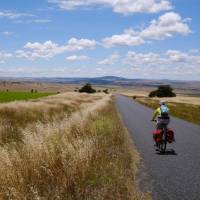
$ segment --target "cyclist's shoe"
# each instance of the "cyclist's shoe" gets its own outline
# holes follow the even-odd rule
[[[156,143],[155,142],[154,147],[158,147],[158,143]]]

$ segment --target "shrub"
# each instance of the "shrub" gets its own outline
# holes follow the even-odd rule
[[[102,91],[106,94],[110,94],[109,93],[108,89],[106,89]]]
[[[159,86],[157,90],[150,92],[149,97],[176,97],[176,95],[173,91],[173,88],[171,86],[167,85],[161,85],[163,86]]]
[[[88,83],[85,85],[80,89],[79,90],[80,93],[96,93],[96,90],[92,88],[91,84],[89,83]]]

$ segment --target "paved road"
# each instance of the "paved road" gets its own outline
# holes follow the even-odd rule
[[[175,118],[172,118],[169,126],[175,130],[176,136],[176,143],[168,146],[169,153],[166,155],[161,155],[157,154],[153,145],[152,136],[152,132],[155,128],[155,124],[150,121],[152,114],[152,110],[137,103],[132,100],[117,94],[116,99],[119,111],[125,124],[133,138],[135,144],[143,159],[144,166],[143,172],[140,177],[142,187],[146,187],[152,191],[153,199],[158,200],[200,200],[200,126]],[[176,151],[173,153],[172,149]]]

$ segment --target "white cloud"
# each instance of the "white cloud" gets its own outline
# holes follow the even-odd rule
[[[66,60],[71,61],[80,61],[87,60],[90,58],[87,56],[82,55],[80,56],[77,55],[74,55],[66,57]]]
[[[47,41],[43,43],[37,43],[39,42],[31,43],[29,42],[25,45],[23,50],[20,50],[16,51],[16,57],[21,58],[26,58],[32,60],[34,60],[40,58],[51,58],[55,56],[56,55],[61,54],[67,51],[73,52],[71,51],[77,51],[87,49],[91,49],[95,48],[96,44],[96,41],[92,40],[85,39],[81,39],[71,38],[67,43],[66,45],[60,46],[58,44],[51,41]]]
[[[186,62],[191,59],[191,58],[192,57],[187,55],[189,54],[185,53],[175,50],[168,50],[166,53],[166,54],[170,61],[175,62]]]
[[[141,53],[131,52],[133,51],[128,52],[124,61],[124,64],[129,65],[132,67],[133,73],[136,73],[139,77],[152,78],[161,79],[159,78],[178,79],[195,79],[197,80],[200,75],[200,55],[197,55],[193,53],[188,53],[175,50],[169,50],[166,52],[161,54],[155,53]]]
[[[5,31],[1,33],[4,35],[7,36],[13,35],[13,32]]]
[[[41,19],[37,16],[29,13],[25,13],[17,12],[9,10],[5,10],[7,11],[0,11],[0,20],[1,18],[5,18],[11,20],[12,20],[16,23],[28,23],[26,24],[33,23],[38,23],[42,24],[51,22],[51,20],[47,19]]]
[[[8,59],[12,57],[12,54],[11,53],[3,52],[4,51],[0,52],[0,63],[3,63]]]
[[[151,22],[150,26],[145,29],[142,32],[141,30],[140,36],[145,39],[154,39],[158,40],[168,38],[166,37],[171,37],[175,34],[188,35],[191,31],[188,25],[189,24],[186,24],[185,20],[181,18],[182,17],[178,14],[173,12],[169,12],[161,16],[156,20],[151,21]]]
[[[121,46],[137,46],[145,43],[145,42],[141,37],[129,34],[129,33],[124,32],[123,34],[119,35],[114,35],[110,37],[104,38],[102,41],[105,47],[109,48],[110,47],[118,45]]]
[[[46,23],[50,23],[52,21],[48,19],[34,19],[36,20],[33,20],[30,22],[43,24]]]
[[[140,66],[144,66],[154,64],[156,63],[157,65],[159,61],[160,63],[160,59],[161,59],[159,54],[151,53],[145,53],[147,54],[132,52],[133,51],[129,51],[127,54],[126,59],[123,61],[127,64],[132,65],[136,67]]]
[[[189,53],[199,53],[199,49],[191,49],[190,48]]]
[[[60,47],[58,44],[54,43],[51,41],[47,41],[43,43],[37,43],[39,42],[32,43],[28,42],[24,47],[25,50],[20,50],[16,51],[16,57],[21,58],[25,58],[33,60],[39,58],[51,58],[58,54],[63,53],[65,51],[64,47]]]
[[[119,54],[114,54],[112,55],[107,58],[103,60],[98,62],[99,65],[112,65],[116,63],[119,59],[120,58]]]
[[[71,38],[68,42],[66,46],[66,49],[69,51],[73,51],[82,50],[87,48],[89,49],[93,49],[95,48],[97,44],[95,40],[81,39]]]
[[[128,52],[124,61],[125,64],[128,64],[134,67],[142,67],[146,68],[151,67],[162,67],[167,68],[165,67],[170,67],[170,70],[173,70],[173,68],[178,66],[181,67],[186,67],[188,68],[193,67],[195,66],[199,71],[200,69],[199,65],[200,63],[200,55],[195,55],[191,53],[182,52],[177,50],[169,50],[163,54],[149,53],[143,54],[145,53],[138,53],[130,51]]]
[[[164,10],[168,10],[173,9],[169,0],[48,0],[49,3],[53,3],[59,6],[61,9],[70,10],[81,8],[98,6],[109,7],[115,12],[124,14],[137,13],[156,13]]]
[[[118,45],[125,46],[137,46],[143,44],[148,41],[151,40],[161,40],[166,38],[171,37],[177,34],[186,35],[188,35],[191,31],[187,23],[186,22],[187,20],[180,18],[182,17],[178,14],[173,12],[168,12],[161,16],[156,20],[152,20],[149,26],[147,27],[142,30],[137,31],[133,29],[129,29],[124,31],[123,33],[118,35],[114,35],[110,37],[104,38],[102,41],[105,47],[110,47]]]
[[[26,20],[28,19],[24,19],[22,20],[15,20],[15,23],[20,24],[29,24],[33,23],[38,24],[44,24],[49,23],[52,21],[48,19],[32,19]]]
[[[166,53],[167,56],[170,61],[175,62],[177,62],[185,64],[189,63],[190,64],[200,64],[200,55],[193,55],[193,53],[186,53],[175,50],[168,50]]]
[[[12,20],[17,19],[24,17],[36,17],[34,15],[27,13],[20,13],[12,11],[0,11],[0,18],[7,18]]]

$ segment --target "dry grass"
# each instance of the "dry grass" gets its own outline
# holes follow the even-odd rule
[[[67,84],[49,83],[37,83],[18,81],[20,82],[13,82],[9,81],[5,82],[6,81],[0,81],[0,91],[6,91],[23,92],[29,92],[32,90],[30,89],[36,90],[39,92],[49,92],[53,93],[62,92],[72,92],[77,88],[81,86],[79,85],[71,84]]]
[[[131,97],[136,96],[144,97],[148,97],[148,94],[151,92],[152,88],[138,87],[120,87],[122,88],[118,87],[120,88],[116,89],[116,93],[119,93],[125,96]]]
[[[171,98],[168,102],[168,105],[170,109],[170,114],[171,114],[176,117],[186,120],[193,123],[200,124],[200,105],[195,105],[194,102],[192,104],[186,103],[181,103],[174,100],[174,102]],[[156,99],[146,98],[137,98],[136,101],[144,105],[154,109],[158,107],[159,103],[159,99],[155,98]],[[168,100],[168,98],[165,98],[165,100]]]
[[[200,106],[200,98],[198,97],[193,97],[181,95],[176,96],[178,97],[170,98],[164,98],[162,99],[168,102],[175,103],[179,103],[188,104]],[[155,100],[160,100],[157,98],[155,98]]]
[[[76,90],[80,89],[83,85],[84,84],[77,84],[53,83],[45,83],[30,82],[20,81],[16,82],[8,81],[1,81],[0,79],[0,92],[6,92],[7,90],[10,92],[29,92],[32,90],[30,89],[36,90],[40,93],[56,93],[61,92],[59,93],[69,92],[73,92]],[[120,88],[116,86],[100,85],[93,85],[94,89],[99,90],[109,89],[110,92],[113,92],[117,89],[115,88]]]
[[[53,97],[49,97],[39,101],[33,102],[20,102],[1,105],[0,110],[12,110],[11,114],[7,116],[4,113],[4,118],[16,121],[21,137],[20,143],[14,138],[12,143],[2,143],[0,150],[0,199],[31,200],[50,199],[77,200],[98,200],[111,199],[115,200],[136,199],[151,199],[148,195],[142,194],[134,183],[138,164],[140,159],[138,154],[131,145],[129,137],[122,125],[116,111],[114,104],[110,101],[110,96],[94,95],[88,95],[64,94]],[[53,115],[49,118],[49,111],[52,107],[57,109]]]
[[[57,95],[44,98],[38,100],[26,102],[24,101],[15,102],[0,104],[0,144],[3,144],[22,141],[23,137],[22,130],[30,124],[34,127],[36,123],[41,123],[45,124],[53,121],[60,120],[66,117],[69,117],[71,113],[82,108],[87,106],[98,99],[103,97],[100,95],[94,95],[92,96],[84,94],[68,93]]]

